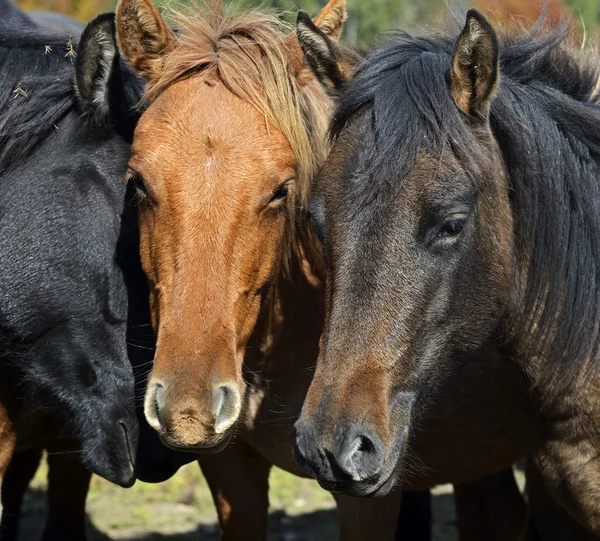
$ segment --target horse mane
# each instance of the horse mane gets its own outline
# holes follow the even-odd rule
[[[288,141],[296,159],[296,178],[293,198],[288,203],[289,222],[284,261],[287,268],[291,256],[302,253],[318,266],[320,261],[320,246],[307,223],[305,211],[312,180],[327,156],[327,131],[330,109],[330,104],[321,88],[316,82],[299,81],[293,72],[288,55],[291,45],[288,40],[292,29],[272,13],[239,12],[227,14],[223,12],[221,2],[216,1],[210,6],[195,6],[192,13],[172,12],[174,23],[179,30],[176,48],[165,54],[161,72],[147,87],[147,99],[154,100],[171,85],[182,79],[199,75],[221,82],[237,97],[249,103],[263,114],[266,121],[282,132]]]
[[[0,88],[0,173],[12,165],[22,163],[38,144],[57,128],[58,123],[74,108],[72,77],[73,70],[71,54],[74,46],[68,37],[59,37],[55,34],[42,32],[37,29],[31,30],[20,27],[15,29],[4,28],[0,42],[0,77],[2,81]]]
[[[506,166],[514,218],[517,277],[525,290],[516,290],[507,310],[501,339],[504,346],[514,347],[519,358],[556,366],[544,372],[542,381],[564,390],[575,382],[581,383],[592,368],[598,367],[600,324],[600,150],[599,59],[595,51],[575,48],[569,41],[570,23],[562,21],[550,29],[542,18],[526,33],[504,28],[498,34],[500,45],[500,83],[491,105],[490,124]],[[477,144],[450,95],[448,77],[458,31],[444,34],[417,36],[399,31],[390,42],[370,54],[346,90],[334,114],[329,133],[334,140],[357,113],[368,116],[373,134],[371,148],[364,149],[370,170],[384,170],[385,174],[356,176],[362,193],[353,204],[360,206],[382,182],[398,184],[415,165],[420,150],[450,148],[464,165],[475,186],[483,182],[477,172]]]

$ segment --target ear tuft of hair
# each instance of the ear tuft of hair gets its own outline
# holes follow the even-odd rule
[[[482,14],[472,8],[467,14],[465,26],[456,43],[451,66],[451,90],[454,101],[462,112],[476,119],[487,119],[489,112],[489,107],[498,83],[499,59],[499,49],[497,37],[492,27]]]
[[[326,32],[313,21],[305,11],[299,11],[297,19],[296,34],[306,61],[314,75],[324,88],[331,98],[338,98],[345,84],[351,79],[354,69],[362,60],[360,56],[350,49],[342,46],[328,36]]]
[[[108,115],[110,108],[110,81],[115,65],[118,61],[118,52],[116,38],[115,18],[114,14],[102,14],[90,22],[84,30],[80,40],[75,61],[75,88],[78,104],[83,113],[91,113],[103,115]]]

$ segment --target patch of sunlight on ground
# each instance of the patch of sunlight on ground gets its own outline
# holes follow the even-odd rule
[[[131,489],[123,489],[97,477],[93,478],[88,501],[88,532],[90,541],[126,540],[133,541],[218,541],[218,531],[216,513],[208,487],[197,465],[193,463],[184,467],[169,481],[159,484],[138,483]],[[274,467],[271,475],[269,541],[317,541],[337,539],[337,525],[334,501],[330,494],[320,488],[315,481],[297,478]],[[21,541],[31,541],[39,538],[46,511],[45,496],[47,467],[43,464],[36,476],[25,503]],[[433,488],[434,528],[434,541],[458,541],[451,484]],[[517,470],[517,478],[521,488],[524,482],[523,474]]]

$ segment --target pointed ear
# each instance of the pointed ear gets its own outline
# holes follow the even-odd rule
[[[176,45],[176,36],[164,21],[156,8],[150,0],[119,0],[116,12],[117,33],[119,45],[124,56],[138,73],[148,79],[153,79],[162,71],[163,54],[170,52]]]
[[[326,32],[317,26],[303,10],[298,13],[296,31],[299,43],[307,63],[315,76],[323,86],[331,98],[338,98],[344,86],[350,80],[355,67],[363,60],[360,56],[350,49],[339,44],[331,39]]]
[[[92,113],[107,116],[110,110],[110,89],[111,79],[118,68],[118,52],[115,31],[115,14],[103,14],[91,21],[85,28],[79,43],[75,63],[75,87],[77,99],[80,109],[85,113]]]
[[[467,14],[466,24],[456,43],[451,66],[451,93],[456,104],[462,112],[474,118],[487,120],[489,112],[489,107],[498,83],[499,71],[498,63],[499,51],[498,41],[494,30],[485,18],[476,10],[470,9]]]
[[[141,112],[138,106],[143,93],[143,80],[135,74],[131,68],[122,58],[118,49],[116,35],[115,14],[101,14],[85,27],[78,46],[75,61],[74,82],[77,105],[83,114],[90,115],[99,123],[109,122],[123,135],[128,137],[133,136],[133,131]]]
[[[325,34],[332,39],[337,40],[342,36],[343,24],[347,20],[346,4],[346,0],[330,0],[315,18],[314,21],[315,25]]]
[[[315,18],[316,26],[329,38],[336,40],[340,37],[343,29],[343,24],[347,17],[346,8],[346,0],[330,0]],[[307,75],[308,80],[313,77],[306,65],[304,55],[300,47],[297,34],[294,32],[287,37],[286,43],[291,70],[302,85],[303,75]]]

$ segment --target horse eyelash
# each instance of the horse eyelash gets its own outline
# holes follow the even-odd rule
[[[147,190],[146,185],[141,175],[135,171],[131,170],[126,174],[126,181],[132,183],[136,190],[137,200],[137,204],[144,202],[152,204],[154,201]]]

